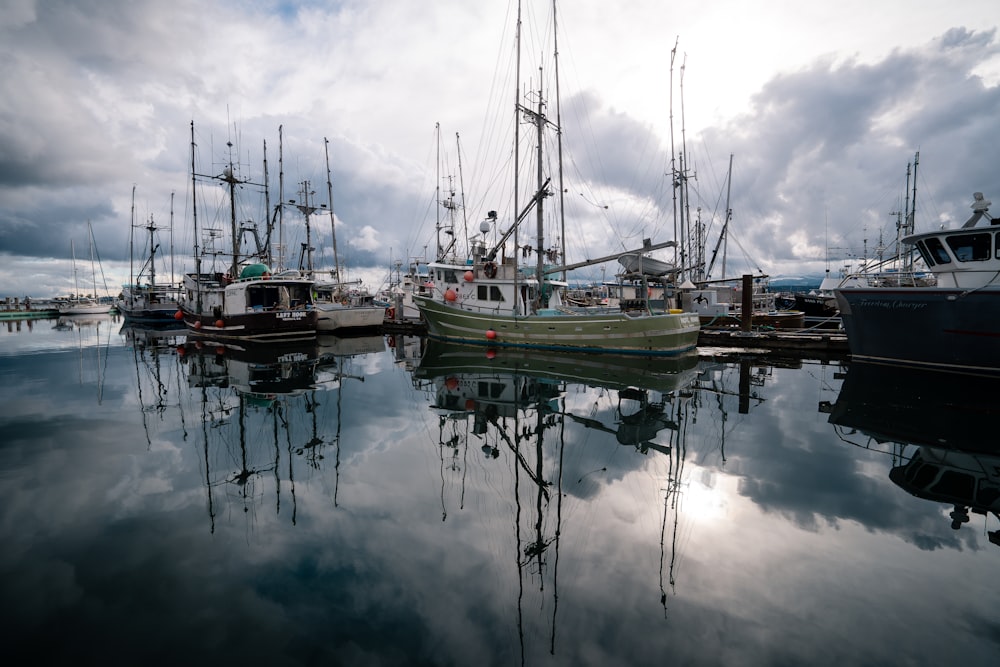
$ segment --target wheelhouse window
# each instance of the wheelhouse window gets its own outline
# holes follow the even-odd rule
[[[940,239],[932,237],[917,243],[918,249],[928,266],[933,266],[936,264],[946,264],[952,262]]]
[[[993,250],[992,234],[985,232],[984,233],[955,235],[946,237],[946,242],[959,262],[984,261],[991,259]]]
[[[502,293],[499,287],[495,285],[477,285],[477,296],[480,301],[494,301],[501,302],[505,301]]]

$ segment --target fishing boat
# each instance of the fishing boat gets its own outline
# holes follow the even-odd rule
[[[190,334],[226,341],[285,342],[315,339],[317,330],[317,312],[314,307],[312,291],[314,280],[295,271],[272,274],[269,265],[269,244],[261,244],[256,225],[251,222],[237,223],[236,191],[252,183],[237,176],[232,157],[232,142],[227,143],[230,149],[229,161],[221,175],[210,176],[198,175],[195,164],[194,122],[191,126],[192,170],[192,207],[195,231],[194,261],[195,271],[184,275],[183,284],[184,289],[176,316],[183,320]],[[210,247],[199,247],[199,236],[196,195],[199,176],[223,185],[227,191],[231,246],[228,269],[202,270],[203,255],[214,258],[223,254]],[[253,248],[244,249],[242,239],[248,233],[256,242]],[[213,239],[225,236],[221,229],[209,229],[206,237]]]
[[[916,249],[937,282],[934,286],[911,286],[891,285],[851,287],[843,286],[835,291],[852,358],[860,361],[912,366],[943,371],[1000,376],[1000,258],[994,250],[1000,242],[1000,220],[989,215],[990,202],[977,192],[972,205],[973,214],[959,229],[942,229],[908,235],[901,240]]]
[[[344,270],[339,258],[333,202],[332,178],[329,163],[328,139],[324,138],[326,162],[328,205],[322,204],[318,206],[312,198],[314,194],[308,181],[302,182],[298,201],[292,200],[286,203],[297,209],[304,216],[306,236],[299,262],[299,273],[314,280],[313,291],[313,307],[317,312],[317,330],[321,333],[343,335],[359,335],[376,331],[386,319],[386,307],[375,303],[375,298],[356,281],[352,282],[344,280]],[[313,248],[311,242],[311,216],[320,211],[326,211],[329,215],[333,261],[330,280],[320,280],[313,264]]]
[[[672,241],[654,244],[647,240],[643,247],[573,264],[565,264],[565,250],[562,244],[545,245],[545,200],[553,195],[558,204],[553,207],[560,229],[565,229],[562,201],[561,137],[558,112],[554,118],[547,116],[547,92],[541,83],[522,101],[520,89],[514,128],[514,190],[510,218],[502,220],[496,211],[489,211],[478,227],[481,234],[469,239],[469,252],[461,257],[455,250],[455,233],[445,248],[439,240],[436,259],[428,264],[433,291],[428,295],[414,295],[413,300],[425,322],[429,337],[483,345],[598,353],[657,355],[676,355],[696,347],[699,330],[698,316],[669,306],[658,312],[649,304],[646,280],[641,280],[634,286],[635,292],[612,309],[576,308],[564,298],[567,271],[675,245]],[[523,206],[520,200],[520,118],[533,127],[535,173],[529,191],[534,193]],[[549,163],[544,152],[545,136],[551,129],[559,140],[557,183],[545,175],[545,165]],[[519,227],[533,212],[537,228],[532,243],[518,242]],[[520,265],[534,253],[534,268]],[[520,14],[517,23],[517,44],[520,51]],[[558,85],[554,105],[558,109]]]
[[[142,264],[136,269],[134,265],[135,208],[134,203],[135,191],[133,187],[132,223],[130,227],[130,282],[124,285],[116,305],[127,323],[172,325],[176,323],[175,316],[179,306],[179,300],[182,290],[181,285],[171,284],[158,284],[156,278],[156,259],[159,246],[156,235],[158,229],[151,214],[143,228],[148,234],[148,244]],[[171,203],[171,220],[173,215],[173,208]],[[171,246],[171,260],[173,255]]]
[[[92,294],[82,295],[79,290],[78,271],[76,263],[75,246],[71,238],[71,250],[74,284],[74,293],[67,298],[61,298],[56,300],[58,304],[58,314],[62,316],[104,314],[110,313],[114,304],[102,300],[97,297],[93,234],[92,228],[88,221],[88,228],[90,240],[91,267],[93,290]]]

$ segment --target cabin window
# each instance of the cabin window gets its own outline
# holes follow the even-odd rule
[[[992,255],[992,235],[987,233],[970,234],[949,236],[945,240],[959,262],[984,261],[991,259]]]
[[[929,258],[930,256],[933,262],[941,264],[946,264],[952,262],[940,239],[933,237],[926,240],[926,247]]]
[[[458,283],[457,273],[452,269],[446,269],[444,272],[444,283]]]
[[[917,249],[923,260],[927,265],[929,267],[933,267],[936,263],[931,255],[928,251],[924,242],[925,241],[921,241],[916,244]]]
[[[480,301],[491,301],[502,302],[505,300],[499,287],[495,285],[477,285],[477,296]]]

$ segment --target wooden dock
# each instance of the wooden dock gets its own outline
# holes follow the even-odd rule
[[[804,331],[780,331],[776,330],[760,332],[751,331],[747,332],[737,329],[702,329],[699,335],[699,347],[716,348],[736,348],[767,353],[806,355],[816,355],[826,358],[846,358],[850,355],[846,333],[840,331],[810,330]]]

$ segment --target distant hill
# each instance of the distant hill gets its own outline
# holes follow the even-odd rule
[[[807,291],[813,289],[818,289],[823,279],[823,275],[808,275],[804,276],[771,276],[769,280],[769,285],[770,291],[787,291],[792,292]]]

